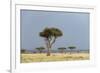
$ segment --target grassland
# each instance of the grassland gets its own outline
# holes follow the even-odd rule
[[[34,54],[21,54],[21,63],[26,63],[39,62],[44,62],[57,61],[69,61],[82,60],[88,60],[89,58],[89,53],[75,53],[71,54],[67,53],[66,54],[56,53],[52,53],[51,56],[46,56],[46,53],[43,53],[39,54],[41,53],[38,53]]]

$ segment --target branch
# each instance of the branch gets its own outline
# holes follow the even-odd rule
[[[50,43],[50,47],[52,47],[52,46],[55,42],[56,41],[56,37],[54,37],[54,40]]]

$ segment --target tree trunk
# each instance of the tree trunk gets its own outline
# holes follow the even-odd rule
[[[50,56],[51,54],[51,45],[49,39],[46,39],[46,43],[47,49],[47,56]]]
[[[47,56],[50,56],[51,54],[51,47],[50,46],[46,49],[48,49],[47,52]]]
[[[50,56],[50,49],[48,47],[47,56]]]
[[[42,51],[39,52],[42,53]]]
[[[72,54],[72,50],[70,48],[70,54]]]

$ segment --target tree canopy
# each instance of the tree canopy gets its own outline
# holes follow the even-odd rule
[[[71,49],[75,49],[77,47],[73,46],[70,46],[67,48]]]

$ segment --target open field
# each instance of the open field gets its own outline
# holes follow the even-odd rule
[[[37,53],[35,54],[21,54],[21,63],[26,63],[39,62],[44,62],[57,61],[69,61],[82,60],[89,60],[89,53],[75,53],[71,54],[67,53],[66,54],[56,53],[52,53],[51,56],[46,56],[46,53],[40,53],[42,54]]]

